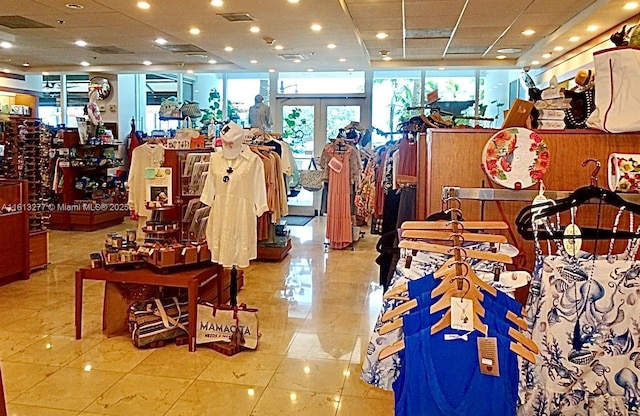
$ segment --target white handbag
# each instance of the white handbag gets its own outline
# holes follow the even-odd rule
[[[640,117],[638,117],[638,108],[640,108],[640,90],[637,86],[637,81],[640,77],[640,48],[632,47],[619,47],[605,50],[594,53],[594,62],[596,74],[595,87],[595,110],[587,120],[588,127],[602,130],[613,133],[640,131]]]
[[[640,154],[628,154],[614,153],[609,156],[608,163],[608,183],[611,190],[616,192],[633,193],[640,193]]]

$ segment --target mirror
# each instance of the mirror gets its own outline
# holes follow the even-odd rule
[[[99,100],[106,100],[110,96],[111,92],[111,85],[108,79],[101,77],[94,77],[90,79],[90,85],[96,85],[100,87],[98,90],[99,94]]]

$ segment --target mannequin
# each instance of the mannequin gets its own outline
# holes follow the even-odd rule
[[[89,103],[87,106],[88,124],[87,122],[88,133],[88,137],[94,138],[98,135],[101,129],[99,126],[103,126],[103,120],[102,120],[99,107],[97,103],[99,96],[99,91],[102,87],[92,83],[89,87]]]
[[[251,127],[260,129],[260,131],[264,133],[265,131],[270,130],[272,123],[271,115],[269,106],[263,103],[264,99],[263,96],[259,94],[255,96],[255,102],[254,106],[250,107],[249,112],[248,120]]]
[[[222,129],[222,151],[212,154],[207,177],[200,200],[211,208],[205,234],[211,253],[211,261],[226,267],[248,267],[249,260],[257,258],[257,218],[268,210],[263,164],[259,156],[254,153],[244,143],[244,129],[235,123],[230,123]]]

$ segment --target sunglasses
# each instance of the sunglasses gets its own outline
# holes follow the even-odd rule
[[[234,172],[232,171],[234,171],[232,167],[228,167],[226,171],[227,175],[223,176],[223,182],[225,183],[229,182],[230,178],[230,176],[228,176]]]

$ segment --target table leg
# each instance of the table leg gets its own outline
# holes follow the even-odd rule
[[[0,371],[0,416],[7,416],[6,402],[5,397],[3,384],[2,379],[2,375]]]
[[[199,283],[197,279],[192,279],[189,284],[188,291],[188,308],[189,318],[188,327],[189,351],[192,352],[196,350],[196,339],[197,317],[197,310],[198,288]]]
[[[82,325],[82,319],[83,297],[83,276],[81,271],[76,271],[75,276],[75,319],[76,339],[81,339]]]

